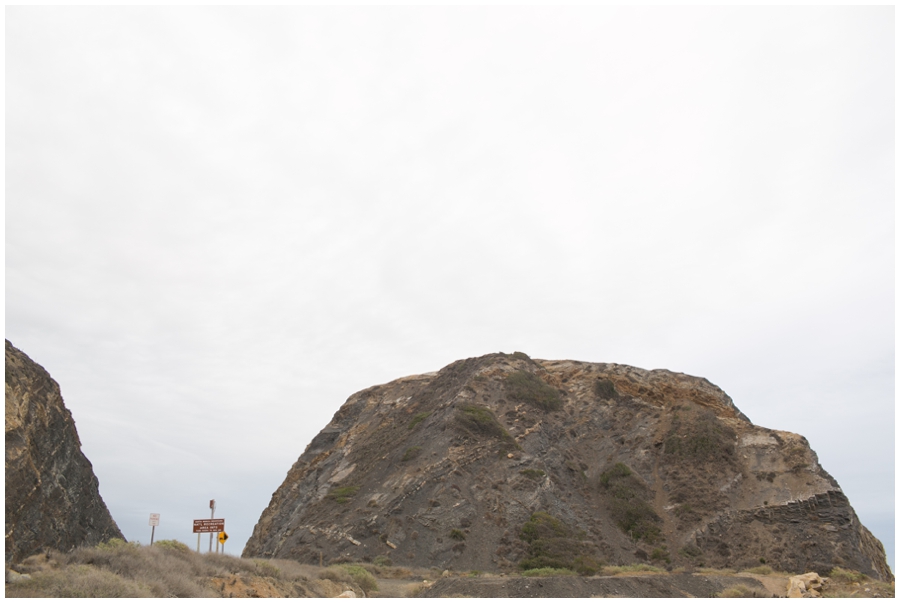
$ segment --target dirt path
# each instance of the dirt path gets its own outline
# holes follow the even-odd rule
[[[496,598],[571,597],[585,598],[594,597],[653,597],[657,598],[684,597],[712,597],[728,588],[742,586],[750,590],[761,591],[769,590],[756,577],[685,574],[593,577],[578,577],[574,576],[534,578],[516,577],[494,578],[470,578],[456,577],[442,578],[420,593],[420,597],[465,597]]]

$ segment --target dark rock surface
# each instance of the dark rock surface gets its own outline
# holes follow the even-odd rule
[[[307,562],[387,559],[399,565],[496,572],[525,567],[567,567],[588,575],[601,564],[651,563],[663,567],[756,567],[763,563],[786,573],[825,572],[835,566],[857,570],[884,581],[893,579],[881,544],[862,526],[836,481],[823,469],[803,436],[754,426],[723,391],[704,379],[664,370],[646,370],[615,364],[536,360],[519,353],[490,355],[455,362],[436,373],[407,377],[353,394],[297,460],[257,523],[244,551],[244,556],[287,558]]]
[[[16,562],[48,548],[65,552],[81,545],[93,545],[122,535],[99,494],[98,481],[88,460],[81,451],[81,445],[70,411],[65,407],[58,385],[45,370],[6,340],[6,409],[5,413],[6,467],[5,495],[6,515],[6,563]]]

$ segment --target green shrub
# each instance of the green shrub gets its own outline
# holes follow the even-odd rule
[[[569,535],[570,531],[560,520],[546,512],[539,511],[531,515],[528,521],[524,524],[520,533],[520,539],[528,543],[531,543],[541,538],[554,537],[565,537]]]
[[[100,598],[144,598],[156,596],[150,586],[119,575],[107,569],[85,565],[73,565],[54,572],[42,572],[34,575],[31,580],[6,585],[5,597]],[[211,593],[193,595],[196,596],[207,596]]]
[[[613,383],[606,379],[597,379],[594,384],[593,390],[595,395],[601,400],[618,399],[619,395]]]
[[[454,540],[461,541],[466,540],[466,535],[462,530],[453,528],[450,532],[449,537]]]
[[[334,488],[328,493],[327,497],[340,504],[345,504],[357,493],[361,486],[344,486]]]
[[[455,418],[457,425],[469,434],[475,437],[489,437],[499,440],[501,444],[501,453],[520,448],[513,438],[499,422],[491,410],[485,406],[473,405],[464,405],[459,408]]]
[[[188,552],[191,550],[189,546],[177,540],[170,540],[164,539],[162,540],[155,541],[154,545],[163,549],[171,550],[181,552]]]
[[[574,571],[580,575],[586,576],[593,575],[601,571],[603,565],[601,561],[591,556],[581,555],[575,558],[572,566]]]
[[[750,598],[769,597],[769,592],[753,589],[741,584],[736,585],[728,588],[716,594],[715,597],[720,598]]]
[[[658,573],[665,572],[665,570],[655,566],[644,564],[631,564],[633,565],[613,566],[608,566],[603,568],[602,573],[605,575],[617,575],[625,573],[634,573],[647,572]]]
[[[846,584],[851,584],[855,582],[862,582],[868,580],[868,576],[860,572],[852,570],[848,570],[838,567],[834,567],[829,574],[829,577],[836,582]]]
[[[661,520],[647,501],[650,495],[646,487],[632,472],[624,463],[616,463],[613,467],[602,473],[600,477],[600,484],[607,497],[606,503],[617,526],[635,540],[643,540],[649,543],[654,543],[659,539],[661,532],[659,524]]]
[[[662,561],[666,563],[671,563],[670,557],[668,552],[664,546],[660,548],[655,548],[651,553],[650,558],[655,561]]]
[[[406,449],[400,462],[406,462],[415,458],[418,457],[421,451],[421,447],[413,446]]]
[[[508,397],[515,402],[527,403],[545,411],[554,411],[562,409],[562,400],[558,391],[546,383],[537,375],[523,371],[516,371],[506,376],[505,385]]]
[[[688,557],[697,557],[702,555],[702,550],[697,546],[691,543],[690,542],[679,550],[681,554]]]
[[[685,421],[677,416],[673,419],[672,426],[664,445],[664,453],[693,462],[710,462],[723,460],[730,461],[735,458],[735,434],[733,430],[725,425],[710,411],[703,411]]]
[[[420,423],[429,416],[430,416],[431,412],[428,411],[424,412],[416,413],[408,426],[408,429],[412,430]]]
[[[94,548],[105,551],[112,551],[126,547],[135,548],[139,547],[139,543],[135,542],[128,542],[120,538],[112,538],[105,542],[98,543]]]
[[[628,466],[620,462],[618,462],[611,468],[601,474],[600,479],[601,486],[608,487],[611,480],[615,480],[620,478],[624,478],[632,475],[632,472]]]
[[[590,555],[590,543],[586,542],[582,534],[577,534],[560,520],[546,512],[539,511],[531,515],[520,531],[519,538],[528,545],[526,556],[518,565],[523,570],[550,568],[564,569],[591,576],[602,564]]]
[[[537,480],[544,476],[545,472],[539,469],[532,469],[522,469],[519,473],[525,477],[532,480]]]
[[[261,559],[252,559],[253,563],[257,566],[257,575],[268,577],[278,578],[281,573],[280,569],[269,562]]]
[[[378,583],[374,576],[367,570],[361,566],[357,565],[346,565],[341,566],[351,577],[358,586],[364,590],[367,595],[374,591],[378,591]]]
[[[373,560],[373,564],[379,567],[390,567],[393,565],[392,561],[389,557],[382,555],[378,555]]]
[[[521,576],[530,577],[539,577],[562,576],[569,576],[578,575],[576,571],[566,568],[544,567],[542,568],[535,568],[523,571]]]

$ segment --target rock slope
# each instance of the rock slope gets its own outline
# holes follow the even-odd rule
[[[98,481],[88,460],[81,451],[81,445],[70,411],[65,407],[58,385],[45,370],[6,340],[6,405],[5,409],[6,469],[5,495],[6,513],[6,563],[17,562],[44,549],[50,548],[66,552],[80,545],[93,545],[122,535],[99,494]]]
[[[520,352],[456,361],[438,372],[400,379],[353,394],[295,463],[258,522],[244,551],[245,556],[289,558],[306,562],[356,560],[464,570],[501,571],[508,568],[565,567],[590,575],[602,564],[652,563],[661,566],[746,568],[766,564],[779,571],[827,573],[834,566],[857,570],[882,580],[893,580],[882,545],[860,522],[836,481],[823,469],[803,436],[753,425],[724,392],[706,380],[664,370],[645,370],[617,364],[535,360]]]

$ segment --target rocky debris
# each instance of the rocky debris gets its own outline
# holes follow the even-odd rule
[[[98,481],[88,460],[81,451],[81,445],[70,411],[65,407],[58,385],[45,370],[6,340],[6,473],[5,492],[6,514],[6,564],[15,563],[44,549],[67,551],[82,545],[90,546],[114,538],[124,538],[100,496]]]
[[[753,425],[722,390],[704,379],[664,370],[646,370],[617,364],[537,360],[518,352],[456,361],[438,372],[407,377],[353,394],[300,456],[262,514],[243,552],[244,556],[285,558],[315,564],[322,555],[328,562],[390,560],[399,565],[499,572],[535,567],[562,567],[590,576],[603,564],[649,563],[662,567],[750,568],[764,564],[776,571],[826,573],[837,564],[889,582],[893,579],[881,545],[860,522],[836,481],[823,469],[803,436]]]
[[[787,591],[787,597],[792,598],[817,598],[822,596],[822,590],[828,578],[821,578],[816,572],[810,572],[805,574],[794,576],[789,579],[789,585]]]

